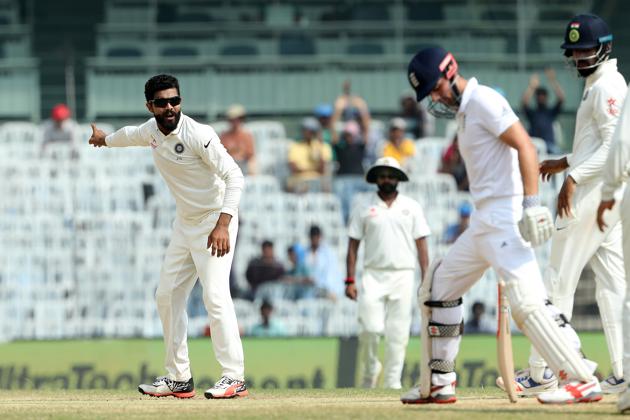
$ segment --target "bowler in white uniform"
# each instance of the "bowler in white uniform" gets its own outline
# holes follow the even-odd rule
[[[157,305],[164,332],[166,376],[158,377],[153,384],[143,384],[138,387],[141,393],[156,396],[194,397],[195,393],[187,347],[187,325],[186,302],[198,277],[203,288],[203,300],[208,312],[214,353],[222,369],[222,378],[204,394],[208,398],[228,398],[248,395],[244,380],[244,359],[236,316],[229,288],[229,277],[238,227],[238,207],[244,182],[242,172],[223,146],[215,131],[209,126],[198,123],[181,112],[181,99],[178,79],[169,75],[157,75],[148,80],[145,86],[146,107],[154,117],[139,126],[126,126],[108,136],[93,125],[93,134],[88,142],[96,147],[117,147],[138,146],[151,148],[156,166],[161,173],[176,201],[177,213],[173,226],[173,233],[165,257],[156,294]]]
[[[415,266],[419,266],[423,275],[429,265],[426,238],[430,233],[421,204],[397,191],[398,183],[409,179],[395,158],[384,157],[377,160],[366,174],[366,182],[378,185],[378,191],[371,195],[368,201],[355,208],[350,218],[347,260],[346,296],[358,301],[360,333],[359,338],[362,355],[362,366],[361,371],[363,387],[372,388],[376,385],[382,366],[378,359],[378,347],[381,335],[385,335],[385,366],[383,383],[385,388],[401,389],[401,379],[412,316],[412,306],[415,299],[414,280]],[[355,283],[355,268],[358,250],[362,241],[364,252],[364,268],[358,289]]]

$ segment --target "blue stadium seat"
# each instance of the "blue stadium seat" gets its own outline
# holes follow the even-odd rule
[[[313,39],[302,34],[298,33],[283,33],[279,39],[279,53],[282,55],[313,55],[316,53]]]
[[[382,45],[377,43],[360,43],[358,44],[353,44],[349,45],[348,50],[348,54],[353,55],[379,55],[384,53],[384,49]]]
[[[250,56],[259,54],[258,48],[254,45],[248,44],[232,44],[234,45],[229,45],[222,47],[220,51],[220,55],[225,56]]]

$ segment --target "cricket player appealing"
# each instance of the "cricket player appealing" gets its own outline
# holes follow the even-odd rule
[[[461,297],[491,266],[505,283],[505,290],[511,305],[512,316],[519,327],[549,363],[550,367],[573,387],[572,402],[598,401],[601,397],[599,381],[593,376],[595,364],[586,362],[576,350],[567,333],[557,324],[560,314],[552,305],[545,305],[546,293],[532,247],[542,244],[551,237],[553,226],[550,211],[540,205],[538,194],[538,165],[535,147],[505,98],[493,89],[479,84],[475,78],[465,79],[458,74],[458,66],[452,54],[439,47],[431,47],[418,52],[409,64],[408,77],[419,101],[429,96],[429,110],[435,115],[457,118],[459,147],[468,172],[471,194],[475,207],[469,228],[457,239],[443,260],[433,261],[424,277],[419,296],[422,307],[422,353],[420,387],[412,389],[400,399],[405,403],[455,403],[455,361],[461,340],[463,317]],[[541,393],[538,400],[543,403],[560,402]]]
[[[378,185],[378,191],[370,196],[369,201],[355,208],[350,220],[347,260],[346,296],[358,302],[360,332],[359,339],[362,356],[362,385],[367,388],[374,388],[382,368],[377,355],[380,336],[384,334],[386,343],[385,356],[384,388],[401,389],[401,378],[409,336],[414,298],[414,276],[417,261],[423,275],[428,267],[428,255],[426,239],[430,232],[420,204],[397,191],[398,183],[409,180],[396,159],[389,157],[382,157],[366,173],[366,182]],[[355,284],[355,266],[360,242],[364,241],[364,268],[359,289]]]
[[[605,214],[606,210],[611,210],[621,214],[623,245],[626,281],[630,278],[630,189],[626,188],[620,204],[615,205],[619,200],[618,194],[623,190],[625,180],[630,174],[630,101],[625,101],[619,119],[603,171],[603,185],[601,191],[601,200],[597,213],[597,223],[601,232],[605,232],[608,228],[611,219],[616,221],[615,217],[610,218],[609,214]],[[623,370],[626,380],[630,375],[630,318],[630,296],[627,289],[626,294],[622,307],[622,328],[624,332]],[[617,405],[620,412],[623,413],[630,410],[630,388],[624,387],[623,392],[619,397]]]
[[[93,134],[88,142],[96,147],[151,146],[156,166],[161,173],[176,201],[177,213],[173,226],[173,233],[165,257],[156,294],[157,305],[164,332],[166,376],[157,378],[153,384],[143,384],[138,387],[141,393],[159,397],[171,395],[180,398],[189,398],[195,395],[188,354],[186,302],[198,277],[203,287],[203,298],[209,317],[214,353],[222,369],[222,378],[211,388],[205,391],[206,398],[228,398],[248,395],[244,380],[244,358],[235,312],[229,289],[229,277],[238,225],[238,207],[244,182],[242,172],[223,146],[214,130],[209,126],[200,124],[182,113],[179,83],[175,77],[168,75],[157,75],[148,80],[145,86],[146,107],[154,117],[139,126],[127,126],[107,136],[93,125]]]
[[[560,159],[542,161],[539,172],[544,180],[559,172],[569,170],[558,196],[556,226],[552,239],[549,265],[545,271],[544,279],[551,302],[571,321],[575,292],[583,267],[589,262],[595,274],[596,297],[611,360],[612,374],[601,382],[602,393],[620,393],[627,388],[623,378],[622,308],[626,287],[622,247],[622,229],[618,206],[607,215],[607,228],[600,232],[596,222],[596,216],[606,159],[627,89],[625,78],[617,71],[616,59],[610,59],[612,35],[606,23],[596,15],[583,14],[573,17],[567,26],[562,47],[571,63],[585,80],[584,92],[577,113],[572,153]],[[528,368],[516,374],[517,390],[524,395],[532,395],[557,388],[558,381],[536,351],[532,349]],[[617,199],[624,195],[621,187]]]

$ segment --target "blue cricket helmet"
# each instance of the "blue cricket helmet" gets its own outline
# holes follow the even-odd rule
[[[598,16],[593,14],[578,14],[571,19],[566,28],[565,33],[564,42],[560,47],[565,50],[565,56],[571,56],[574,49],[580,50],[594,48],[612,41],[613,36],[606,22]]]
[[[454,77],[457,71],[457,64],[452,54],[441,47],[437,46],[423,49],[416,54],[409,63],[408,70],[408,79],[416,94],[417,101],[420,101],[428,95],[435,86],[439,79],[443,76],[450,80]]]

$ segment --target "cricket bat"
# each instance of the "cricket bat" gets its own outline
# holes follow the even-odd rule
[[[497,355],[499,372],[503,380],[506,392],[511,402],[516,404],[517,400],[515,385],[514,367],[511,336],[509,303],[505,291],[505,282],[500,279],[498,287],[498,318],[497,341]]]

